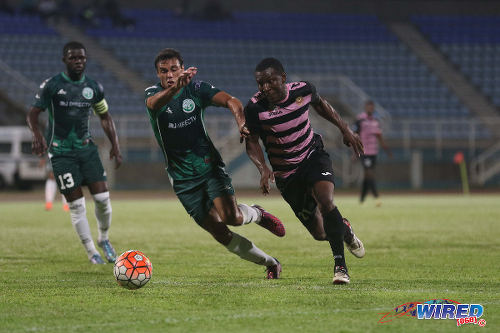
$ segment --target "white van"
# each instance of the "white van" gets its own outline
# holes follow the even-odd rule
[[[31,133],[27,126],[0,126],[0,188],[13,185],[21,189],[29,189],[33,184],[44,180],[46,176],[46,170],[44,166],[40,164],[40,158],[31,154]]]

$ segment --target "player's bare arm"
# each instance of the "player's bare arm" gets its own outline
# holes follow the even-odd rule
[[[223,91],[219,91],[212,99],[212,102],[216,105],[228,108],[234,116],[237,123],[240,136],[240,142],[243,142],[243,139],[247,137],[250,133],[247,127],[245,122],[245,118],[243,110],[243,106],[240,100],[234,97]]]
[[[119,168],[122,162],[122,156],[120,151],[118,138],[117,136],[114,122],[111,116],[108,112],[104,112],[106,113],[99,114],[101,125],[109,140],[112,146],[110,150],[110,154],[109,155],[110,159],[115,159],[115,169]]]
[[[340,130],[343,136],[343,140],[344,144],[353,149],[355,153],[359,156],[363,153],[363,146],[359,137],[359,136],[352,131],[347,124],[341,117],[338,113],[324,98],[320,97],[318,103],[312,104],[314,108],[319,115],[333,124]]]
[[[255,134],[250,134],[246,139],[246,150],[247,154],[254,164],[255,164],[261,175],[260,188],[263,194],[266,195],[270,193],[270,185],[268,181],[275,182],[274,174],[267,165],[265,161],[264,155],[261,147],[259,143],[259,136]]]
[[[43,156],[46,152],[48,147],[45,139],[40,129],[39,124],[39,114],[44,111],[36,107],[32,107],[29,112],[27,116],[27,122],[30,129],[32,133],[32,153],[38,156]]]
[[[181,66],[172,65],[169,69],[167,66],[163,66],[163,61],[158,66],[158,72],[157,74],[161,81],[164,90],[148,98],[146,103],[148,108],[152,110],[159,110],[172,100],[173,96],[177,94],[179,90],[188,85],[197,72],[197,67],[190,67],[186,70]]]
[[[383,138],[382,134],[376,134],[377,139],[384,150],[389,157],[392,158],[392,152],[389,147],[386,143],[384,139]]]

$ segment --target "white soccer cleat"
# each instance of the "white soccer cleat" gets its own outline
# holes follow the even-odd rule
[[[349,276],[346,268],[342,266],[335,266],[334,271],[333,284],[349,284],[350,282],[350,278]]]
[[[345,218],[343,218],[344,226],[345,230],[344,241],[345,242],[348,249],[352,254],[358,258],[360,258],[364,257],[365,253],[365,249],[363,244],[359,238],[354,234],[352,227],[349,221]]]
[[[365,256],[365,249],[363,244],[355,234],[352,241],[352,242],[348,244],[347,242],[346,245],[348,249],[352,254],[358,258],[361,258]]]

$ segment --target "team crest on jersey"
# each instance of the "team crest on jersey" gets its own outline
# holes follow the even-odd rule
[[[299,105],[301,105],[303,101],[303,97],[301,96],[300,96],[296,98],[295,102]]]
[[[182,104],[183,111],[187,113],[191,113],[195,108],[195,104],[193,100],[191,99],[185,99]]]
[[[82,94],[85,99],[92,99],[94,94],[93,90],[91,88],[87,87],[86,87],[82,90]]]

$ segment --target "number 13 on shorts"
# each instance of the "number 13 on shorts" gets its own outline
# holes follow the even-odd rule
[[[60,189],[63,190],[73,187],[75,185],[72,174],[70,173],[66,173],[62,175],[58,175],[59,182],[60,184]]]

